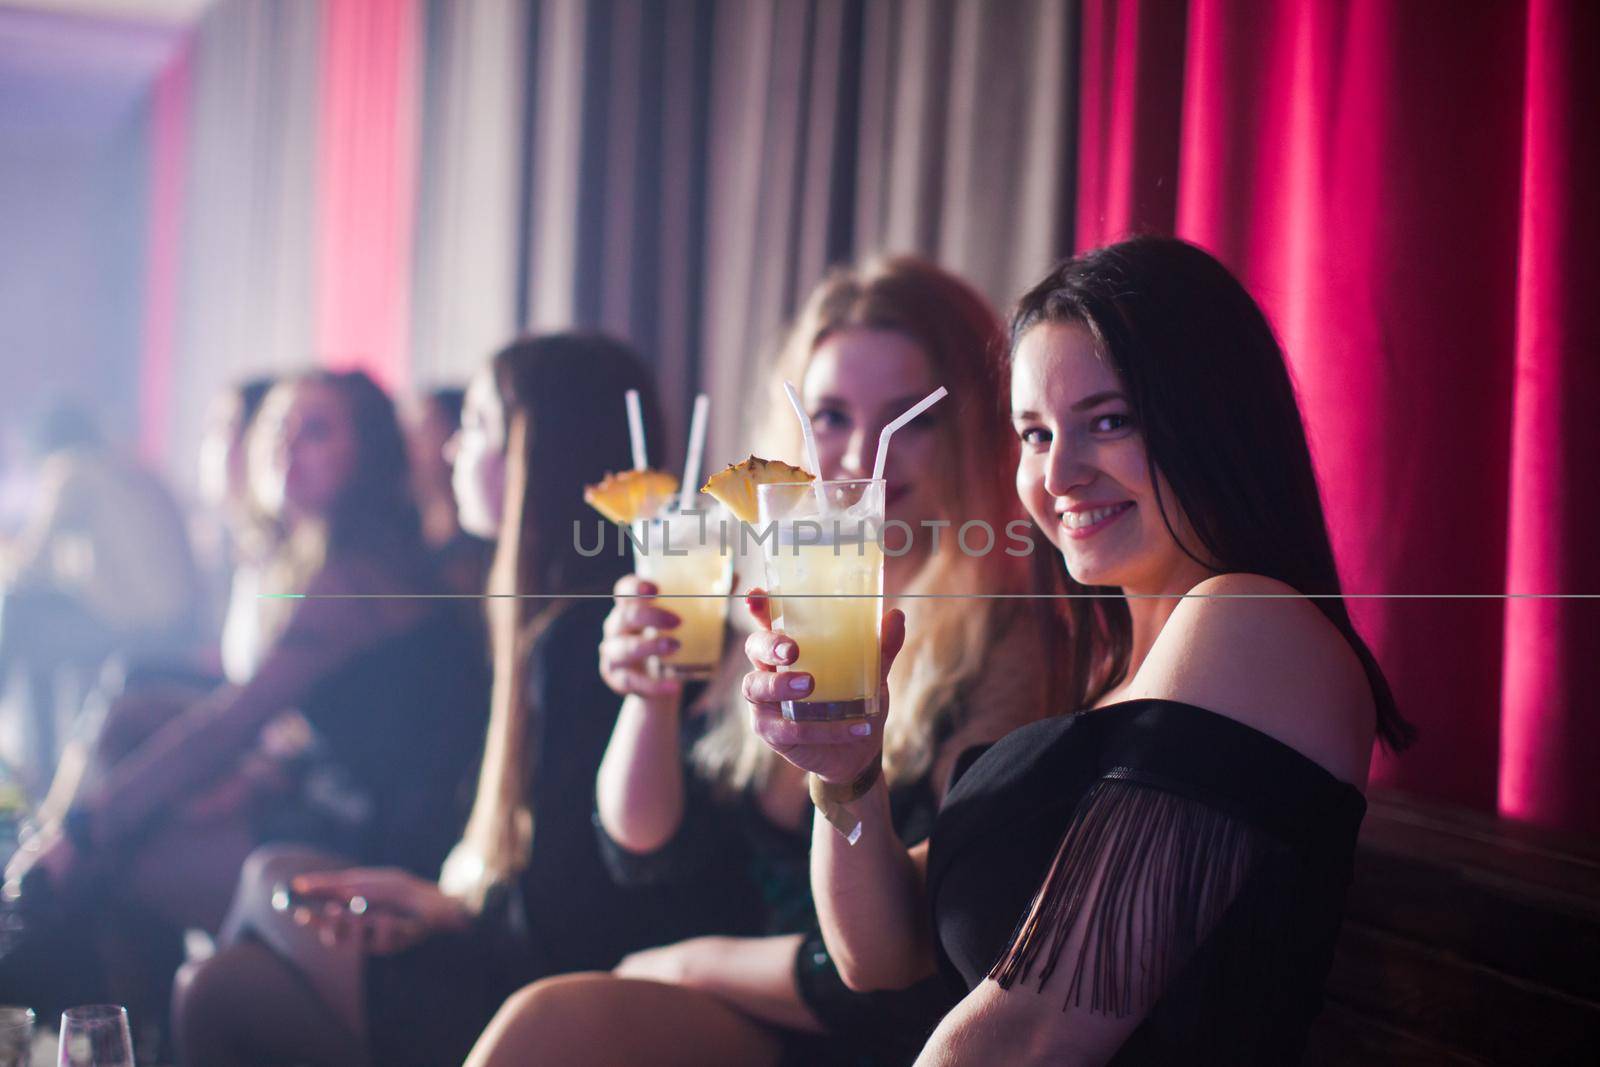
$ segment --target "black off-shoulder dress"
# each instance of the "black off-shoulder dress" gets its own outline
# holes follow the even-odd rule
[[[1141,1018],[1113,1064],[1289,1064],[1297,1061],[1318,1010],[1343,912],[1358,829],[1367,807],[1360,791],[1286,745],[1240,722],[1198,707],[1168,700],[1141,699],[1031,724],[964,762],[933,832],[927,881],[942,971],[969,990],[991,977],[1014,996],[1047,995],[1066,1007]]]

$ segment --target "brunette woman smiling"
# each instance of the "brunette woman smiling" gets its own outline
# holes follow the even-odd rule
[[[1176,239],[1138,238],[1067,261],[1022,297],[1012,323],[1012,419],[1022,446],[1016,481],[1023,503],[1060,552],[1074,629],[1071,686],[1057,698],[1064,715],[1021,728],[960,767],[926,852],[909,852],[895,842],[881,785],[854,802],[865,828],[854,848],[817,819],[811,869],[825,936],[845,981],[854,988],[897,988],[938,969],[968,992],[935,1033],[918,1063],[1286,1063],[1296,1061],[1319,1003],[1341,916],[1374,737],[1398,749],[1410,739],[1380,670],[1345,613],[1303,428],[1282,354],[1261,311],[1239,283],[1213,257]],[[757,632],[746,646],[756,670],[744,682],[760,734],[777,751],[839,792],[879,761],[878,733],[863,738],[836,724],[787,723],[777,710],[795,658],[791,638]],[[904,620],[891,611],[882,624],[886,672],[905,634]]]

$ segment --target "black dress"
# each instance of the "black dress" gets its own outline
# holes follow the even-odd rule
[[[705,903],[672,886],[627,888],[616,885],[605,868],[591,825],[596,774],[620,703],[598,676],[596,653],[610,600],[576,600],[544,630],[531,651],[527,683],[542,735],[532,741],[539,762],[531,776],[535,825],[532,861],[514,884],[496,887],[469,931],[434,936],[405,953],[367,958],[365,972],[365,1001],[373,1062],[389,1067],[456,1067],[504,1000],[523,985],[552,974],[611,968],[625,953],[688,935],[710,920]]]
[[[1007,736],[966,767],[948,796],[933,833],[927,882],[942,970],[969,991],[990,976],[1014,995],[1045,995],[1067,1005],[1114,1015],[1141,1014],[1141,1021],[1111,1062],[1118,1064],[1210,1063],[1279,1065],[1297,1062],[1318,1009],[1341,921],[1358,829],[1367,805],[1361,793],[1294,749],[1236,720],[1181,702],[1141,699],[1032,724]]]
[[[684,817],[672,840],[648,854],[629,852],[609,837],[595,820],[604,855],[616,880],[625,885],[677,885],[704,901],[715,901],[712,920],[695,933],[737,937],[804,935],[795,962],[796,983],[802,999],[827,1030],[822,1035],[779,1029],[784,1063],[809,1067],[880,1067],[911,1063],[942,1016],[959,999],[943,979],[930,979],[904,991],[858,994],[844,986],[823,942],[811,892],[809,872],[810,824],[794,830],[771,823],[753,794],[722,795],[692,772],[686,774]],[[891,808],[897,833],[908,846],[924,841],[932,827],[938,802],[925,779],[891,790]],[[699,717],[686,723],[684,748],[687,752],[705,721]]]
[[[300,704],[301,713],[314,729],[314,742],[296,799],[259,812],[254,821],[258,840],[306,842],[364,865],[396,865],[424,877],[434,878],[464,824],[487,721],[488,667],[481,620],[457,604],[432,607],[415,623],[365,649],[315,683]]]

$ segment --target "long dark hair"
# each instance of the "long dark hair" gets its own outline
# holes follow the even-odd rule
[[[299,382],[325,384],[337,391],[346,404],[354,431],[356,454],[351,476],[328,513],[327,543],[330,554],[348,551],[380,554],[400,563],[415,565],[421,558],[420,520],[412,493],[408,455],[391,397],[362,370],[344,371],[315,371],[298,378]]]
[[[1263,574],[1305,593],[1349,641],[1360,659],[1375,697],[1378,737],[1393,751],[1412,743],[1416,731],[1400,714],[1378,661],[1349,621],[1296,396],[1283,353],[1261,309],[1229,270],[1205,251],[1175,238],[1146,235],[1067,259],[1018,300],[1011,327],[1012,350],[1027,331],[1044,322],[1075,322],[1088,329],[1119,378],[1145,442],[1158,508],[1169,531],[1174,527],[1161,496],[1157,471],[1165,478],[1199,542],[1200,556],[1173,533],[1182,550],[1210,569]],[[1068,599],[1072,622],[1074,706],[1088,706],[1126,677],[1131,653],[1131,621],[1126,602],[1118,598]],[[1110,592],[1077,585],[1059,564],[1057,579],[1071,592]]]
[[[281,514],[267,520],[261,549],[264,556],[275,557],[284,587],[298,590],[333,557],[356,557],[374,563],[401,580],[403,585],[420,587],[427,580],[428,564],[417,509],[413,499],[408,458],[392,399],[363,370],[340,371],[316,369],[284,377],[270,392],[274,394],[307,385],[325,386],[338,395],[351,425],[356,449],[349,476],[326,513],[305,538],[296,533]]]
[[[448,889],[478,906],[490,886],[524,867],[530,856],[535,813],[530,808],[527,775],[537,758],[531,748],[539,732],[533,720],[546,710],[528,706],[524,676],[533,641],[572,602],[547,598],[564,594],[607,593],[630,564],[620,545],[621,531],[604,522],[602,550],[590,556],[576,550],[574,524],[597,518],[583,501],[584,486],[632,465],[624,396],[628,389],[639,390],[647,443],[659,450],[662,434],[654,376],[625,344],[598,334],[565,333],[522,339],[501,350],[492,358],[491,371],[504,414],[507,442],[502,522],[489,577],[489,625],[495,665],[490,720],[476,799],[462,842],[444,874]]]

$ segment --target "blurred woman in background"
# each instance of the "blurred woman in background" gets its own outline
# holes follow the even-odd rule
[[[482,591],[492,553],[492,542],[465,531],[459,521],[456,497],[452,487],[452,466],[445,454],[446,445],[460,429],[465,391],[454,387],[438,387],[418,394],[400,408],[411,463],[413,486],[421,517],[424,539],[433,555],[443,591],[470,594]]]
[[[46,825],[59,822],[87,781],[102,775],[158,729],[222,683],[243,684],[253,672],[262,650],[260,570],[271,553],[276,520],[255,501],[251,488],[248,461],[250,430],[274,380],[256,377],[226,388],[209,404],[198,449],[197,482],[202,513],[191,526],[208,574],[208,627],[212,639],[190,654],[134,659],[104,673],[78,716],[73,739],[65,746],[47,795],[38,808],[37,819]],[[274,771],[269,760],[250,762],[251,775]]]
[[[69,995],[82,999],[98,962],[51,951],[52,932],[83,931],[89,918],[102,944],[163,928],[218,930],[246,854],[265,840],[311,841],[355,857],[422,870],[436,869],[459,826],[458,796],[480,742],[486,670],[480,628],[458,605],[406,596],[431,591],[432,582],[410,489],[405,451],[390,399],[364,373],[317,371],[276,385],[264,402],[252,447],[262,451],[256,497],[275,520],[271,553],[263,567],[263,655],[244,684],[220,688],[174,718],[84,786],[66,814],[40,831],[14,858],[8,872],[33,917],[27,952],[5,958],[7,998],[47,1004],[46,976],[70,971]],[[270,721],[288,709],[298,709],[315,730],[315,774],[291,794],[257,805],[232,776]]]
[[[37,499],[25,527],[13,543],[0,544],[0,698],[14,676],[25,691],[32,745],[27,763],[36,784],[44,783],[57,758],[58,687],[64,679],[77,683],[72,710],[108,658],[131,655],[180,655],[195,638],[200,599],[198,576],[178,505],[162,479],[109,445],[89,411],[63,402],[40,411],[29,436],[30,450],[39,470]]]
[[[272,378],[250,378],[216,397],[208,414],[199,449],[198,494],[215,530],[212,566],[227,589],[220,633],[218,661],[223,677],[237,685],[250,676],[260,655],[260,627],[257,622],[260,566],[270,551],[270,519],[251,495],[249,461],[251,431],[262,404],[274,383]]]

